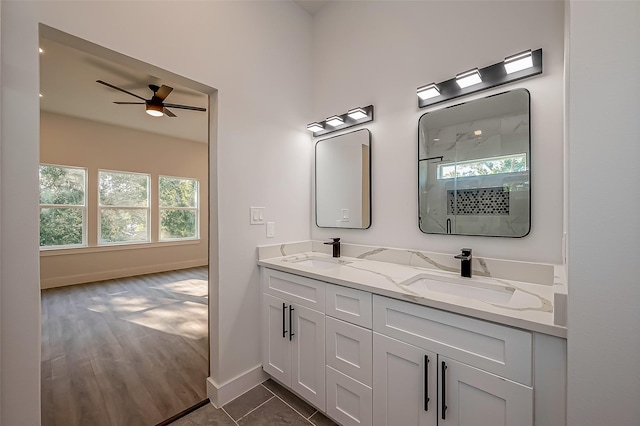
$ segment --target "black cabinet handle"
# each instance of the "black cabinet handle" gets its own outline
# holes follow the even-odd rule
[[[282,328],[283,336],[281,337],[285,338],[287,332],[285,326],[286,307],[286,303],[283,303],[282,312]]]
[[[294,311],[294,309],[292,305],[289,305],[289,340],[291,341],[293,336],[296,335],[293,333],[292,322],[292,311]]]
[[[446,380],[445,373],[447,368],[446,364],[443,360],[441,363],[441,383],[442,403],[441,410],[442,414],[441,416],[442,420],[446,420],[446,412],[447,408],[446,401]]]
[[[429,395],[428,387],[429,379],[428,371],[429,367],[429,359],[428,355],[425,355],[424,358],[424,411],[428,411],[428,403],[430,399],[428,395]]]

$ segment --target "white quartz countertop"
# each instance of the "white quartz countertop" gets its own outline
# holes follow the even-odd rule
[[[554,285],[535,284],[526,282],[488,277],[461,278],[457,273],[436,270],[414,266],[358,258],[342,257],[335,259],[325,253],[308,252],[292,255],[258,260],[260,266],[355,289],[448,311],[505,325],[564,338],[567,336],[567,328],[554,324]]]

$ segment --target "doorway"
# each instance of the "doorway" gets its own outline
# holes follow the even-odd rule
[[[214,89],[41,25],[40,39],[41,121],[40,173],[42,350],[42,425],[155,425],[206,399],[206,379],[209,374],[208,310],[209,276],[209,172],[210,96]],[[162,116],[149,116],[149,101],[162,97]]]

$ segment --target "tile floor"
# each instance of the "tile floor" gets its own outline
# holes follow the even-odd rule
[[[171,426],[262,426],[299,425],[336,426],[336,424],[314,408],[282,386],[272,380],[267,380],[221,408],[217,410],[211,403],[172,423]]]

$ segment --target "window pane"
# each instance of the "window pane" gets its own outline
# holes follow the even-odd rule
[[[148,241],[147,224],[147,210],[143,209],[101,209],[101,232],[100,243],[131,242],[143,242]]]
[[[109,172],[99,171],[99,193],[100,205],[106,206],[139,207],[148,207],[148,193],[149,179],[148,175],[128,173]]]
[[[161,228],[160,237],[161,240],[171,239],[192,238],[196,238],[196,210],[161,210],[160,215]]]
[[[521,154],[511,155],[497,157],[473,160],[469,161],[461,161],[454,164],[444,164],[438,165],[438,178],[443,179],[461,177],[479,176],[501,174],[523,172],[527,171],[526,153]]]
[[[39,170],[40,192],[40,204],[80,205],[84,205],[85,179],[85,169],[44,165],[41,165]]]
[[[198,189],[197,180],[191,179],[172,178],[160,176],[159,181],[159,191],[160,207],[197,207],[197,195]]]
[[[42,208],[40,211],[40,246],[83,245],[82,208]]]

